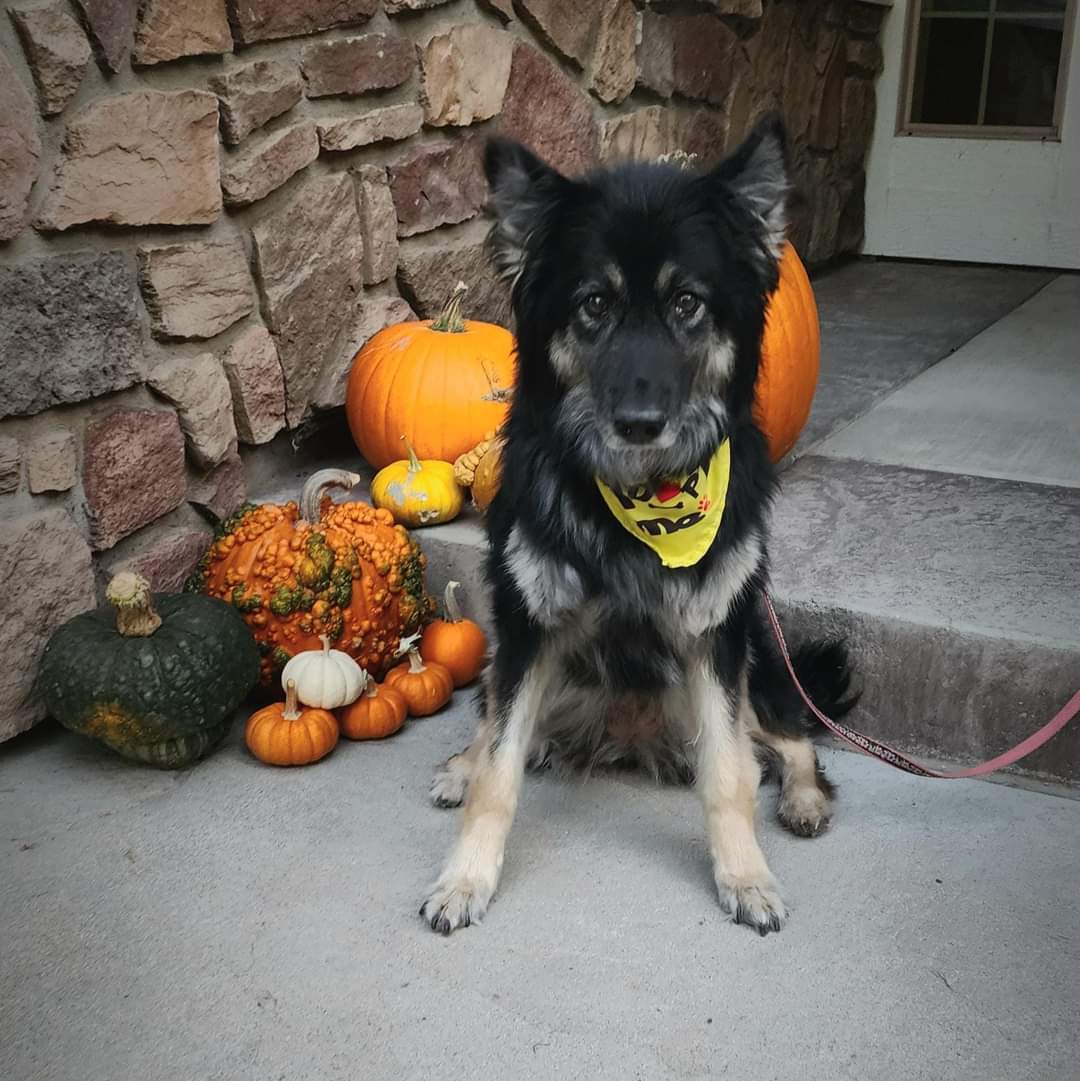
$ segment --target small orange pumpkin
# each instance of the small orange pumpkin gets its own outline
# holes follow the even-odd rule
[[[352,740],[382,739],[395,733],[404,725],[407,714],[407,703],[401,692],[392,686],[382,685],[370,680],[366,689],[356,701],[337,712],[342,736]]]
[[[295,681],[288,680],[285,702],[271,705],[256,711],[248,720],[245,730],[245,741],[252,754],[262,762],[280,766],[298,766],[315,762],[329,754],[338,743],[339,727],[334,715],[327,710],[300,706],[297,698]]]
[[[454,685],[453,676],[445,666],[436,662],[424,662],[417,647],[418,634],[402,641],[402,646],[408,649],[408,660],[390,670],[384,680],[384,685],[398,690],[405,699],[410,714],[414,716],[427,716],[441,709],[451,698]]]
[[[779,285],[769,301],[756,388],[755,419],[766,437],[770,459],[777,462],[793,447],[809,416],[818,379],[820,354],[820,332],[816,303],[807,273],[793,246],[788,244],[781,260]]]
[[[456,689],[474,681],[482,669],[488,645],[485,633],[475,621],[464,618],[456,597],[456,591],[461,584],[456,581],[449,581],[444,592],[445,618],[433,620],[423,630],[420,642],[420,655],[425,662],[436,662],[447,668],[452,676]]]
[[[498,325],[462,319],[461,306],[466,287],[459,282],[438,320],[406,321],[382,329],[367,342],[354,359],[348,383],[345,412],[355,443],[372,466],[379,470],[400,459],[401,436],[407,437],[419,458],[452,462],[479,442],[487,431],[498,427],[506,417],[509,392],[515,380],[515,340],[508,330]]]

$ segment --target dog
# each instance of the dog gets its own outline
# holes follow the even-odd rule
[[[784,131],[777,117],[765,117],[736,151],[713,170],[698,175],[672,165],[631,163],[568,179],[518,143],[494,138],[484,153],[494,221],[489,239],[496,266],[510,284],[518,341],[518,378],[504,430],[502,486],[486,514],[496,645],[484,682],[482,719],[474,742],[439,769],[430,789],[435,805],[464,807],[461,835],[420,912],[434,930],[446,934],[481,920],[495,892],[525,768],[561,763],[589,767],[643,767],[662,780],[693,781],[702,799],[720,908],[731,920],[764,934],[781,929],[788,911],[755,836],[754,814],[761,769],[756,750],[774,762],[780,773],[779,819],[799,836],[815,836],[829,824],[834,790],[817,761],[809,718],[769,637],[760,600],[768,573],[767,518],[777,481],[751,410],[768,298],[776,287],[792,189]],[[796,650],[796,670],[821,708],[840,716],[853,705],[845,644],[826,640]]]

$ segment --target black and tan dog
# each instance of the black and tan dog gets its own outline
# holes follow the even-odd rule
[[[516,143],[491,142],[485,162],[492,191],[494,258],[511,283],[519,344],[518,380],[506,429],[502,489],[488,513],[489,563],[498,641],[486,684],[486,709],[473,745],[447,762],[431,786],[438,806],[465,805],[461,836],[421,912],[435,930],[446,933],[479,920],[493,899],[525,766],[565,761],[586,766],[641,765],[660,777],[694,780],[700,792],[722,910],[763,934],[781,927],[787,911],[754,833],[754,808],[759,779],[758,747],[778,763],[781,779],[780,820],[799,835],[815,835],[829,823],[832,789],[818,766],[807,717],[771,645],[759,600],[767,575],[767,517],[776,480],[751,413],[767,299],[776,286],[790,188],[782,127],[772,118],[762,121],[740,149],[712,172],[698,176],[667,165],[629,164],[572,181]],[[829,643],[799,649],[795,664],[822,709],[843,713],[850,675],[842,645]]]

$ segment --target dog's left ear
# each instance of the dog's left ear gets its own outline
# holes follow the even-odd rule
[[[491,192],[489,208],[495,219],[490,238],[494,258],[501,274],[512,282],[518,278],[525,266],[531,239],[562,195],[572,183],[524,146],[510,139],[496,137],[490,139],[486,147],[484,165]]]
[[[779,114],[769,113],[760,120],[738,149],[710,174],[710,179],[723,185],[729,195],[751,215],[760,232],[760,238],[765,251],[774,261],[780,258],[786,238],[788,223],[788,203],[792,190],[785,128]]]

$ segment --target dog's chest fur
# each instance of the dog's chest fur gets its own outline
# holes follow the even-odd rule
[[[512,530],[503,554],[503,565],[513,580],[532,619],[547,632],[564,661],[567,676],[577,684],[604,686],[614,691],[655,692],[679,683],[690,657],[708,631],[723,625],[735,600],[751,581],[764,558],[761,534],[753,531],[714,561],[705,576],[653,568],[646,574],[637,573],[633,564],[614,561],[604,569],[604,590],[591,590],[571,563],[532,545],[517,526]]]

